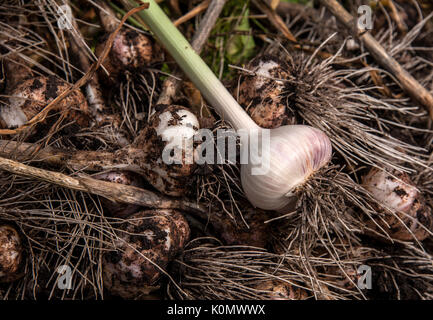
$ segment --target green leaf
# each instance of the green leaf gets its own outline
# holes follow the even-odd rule
[[[227,48],[227,58],[231,64],[236,64],[242,61],[247,60],[253,56],[255,52],[255,43],[254,39],[252,35],[236,35],[231,38]],[[238,26],[235,31],[246,32],[251,31],[250,23],[248,18],[249,14],[249,8],[244,13],[244,14]]]

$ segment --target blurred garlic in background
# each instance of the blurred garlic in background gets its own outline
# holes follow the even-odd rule
[[[367,175],[363,177],[363,185],[373,196],[377,201],[395,212],[379,212],[380,216],[375,221],[378,225],[371,221],[366,222],[372,229],[378,230],[379,226],[385,230],[391,238],[404,241],[410,241],[415,239],[422,241],[431,235],[433,224],[433,219],[431,206],[427,205],[423,196],[412,181],[407,173],[394,170],[383,170],[376,168],[371,168]]]

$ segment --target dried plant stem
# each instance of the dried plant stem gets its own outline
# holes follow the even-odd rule
[[[177,27],[180,25],[196,16],[208,8],[211,2],[211,0],[205,0],[186,14],[174,21],[173,24]]]
[[[76,20],[72,15],[71,20],[73,28],[69,34],[71,52],[75,55],[82,70],[86,73],[91,67],[91,63],[88,56],[86,54],[87,48],[83,37],[77,24]],[[100,114],[105,108],[106,110],[104,101],[102,97],[102,91],[99,84],[98,75],[95,73],[86,85],[86,95],[89,105],[91,112],[95,116],[97,121],[100,120]]]
[[[35,144],[11,141],[4,140],[0,140],[0,156],[9,158],[13,157],[15,159],[21,161],[27,161],[30,159],[38,161],[42,161],[51,165],[60,166],[64,164],[67,154],[49,146],[43,148],[39,145]]]
[[[119,169],[132,171],[142,175],[143,171],[138,164],[143,156],[143,151],[132,146],[112,152],[104,151],[89,151],[83,150],[72,152],[56,148],[48,147],[44,148],[40,145],[28,143],[9,141],[0,141],[0,155],[9,159],[15,159],[19,161],[37,161],[56,166],[64,166],[76,171],[88,170],[89,171],[95,171],[114,170]]]
[[[395,21],[399,30],[402,34],[406,34],[408,30],[404,22],[400,16],[396,7],[393,1],[391,0],[382,1],[384,2],[384,5],[388,6],[391,11],[391,15],[392,17]]]
[[[380,64],[394,75],[398,80],[405,91],[414,99],[427,108],[429,112],[431,119],[433,119],[433,96],[411,75],[393,58],[389,55],[376,39],[368,32],[360,32],[357,26],[357,20],[348,12],[335,0],[321,0],[321,2],[344,26],[348,28],[354,37],[356,37],[363,42],[372,55],[377,61]]]
[[[102,181],[88,177],[72,177],[58,172],[50,171],[26,165],[19,162],[0,157],[0,169],[10,172],[14,174],[31,178],[47,182],[66,188],[98,195],[117,202],[134,204],[147,207],[165,209],[173,209],[175,208],[187,211],[197,211],[202,212],[205,210],[200,205],[180,199],[171,199],[143,189],[131,186]]]
[[[294,43],[298,43],[295,37],[291,32],[284,21],[283,20],[276,12],[272,7],[262,0],[253,0],[253,2],[257,8],[258,7],[264,14],[266,14],[271,23],[279,30],[281,31],[286,38],[290,41]]]

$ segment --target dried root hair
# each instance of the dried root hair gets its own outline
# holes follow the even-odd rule
[[[372,290],[369,291],[369,299],[375,299],[406,300],[429,300],[433,299],[433,258],[431,249],[427,251],[421,248],[408,244],[395,246],[377,247],[379,254],[366,263],[372,268]]]
[[[406,243],[392,237],[390,233],[391,229],[386,228],[390,216],[394,219],[402,230],[406,230],[412,236],[414,244],[422,250],[423,245],[411,230],[409,224],[412,220],[404,220],[401,212],[385,206],[376,199],[361,185],[356,182],[338,166],[331,166],[320,171],[298,190],[298,198],[293,210],[268,220],[273,230],[273,238],[272,243],[274,251],[281,254],[295,250],[303,258],[304,269],[314,275],[314,267],[310,262],[310,258],[319,246],[330,256],[338,260],[341,255],[342,249],[333,245],[334,242],[343,243],[349,248],[360,246],[362,238],[367,235],[388,244]],[[431,226],[425,226],[422,228],[432,235],[432,230],[427,229]]]
[[[302,45],[298,47],[293,47],[294,51],[313,53],[319,58],[333,60],[332,64],[337,68],[354,71],[350,74],[350,81],[360,88],[358,93],[365,93],[379,100],[389,104],[400,111],[385,112],[389,106],[382,108],[378,116],[382,119],[400,124],[397,130],[404,130],[404,134],[395,138],[408,142],[405,138],[408,132],[410,136],[415,134],[414,130],[405,130],[405,127],[415,126],[422,131],[431,126],[427,112],[418,106],[403,92],[395,78],[377,64],[366,49],[340,28],[334,16],[324,8],[317,10],[309,8],[308,20],[302,15],[297,15],[288,19],[288,25],[295,36]],[[378,26],[375,22],[374,36],[384,47],[389,54],[424,86],[428,89],[432,89],[433,66],[430,61],[433,53],[431,38],[432,30],[430,22],[431,14],[424,17],[419,5],[415,0],[410,2],[411,9],[415,8],[417,19],[411,18],[407,21],[418,21],[406,34],[399,35],[394,19],[388,14],[384,8],[379,9],[378,14],[386,16],[385,23]],[[410,143],[425,148],[424,139],[418,137]],[[362,1],[356,1],[351,6],[355,14]],[[382,104],[371,100],[365,106]],[[376,114],[379,109],[371,109],[369,113]]]
[[[243,203],[247,201],[242,189],[240,178],[240,167],[235,163],[231,163],[229,159],[223,155],[219,154],[219,148],[214,148],[215,158],[224,162],[220,164],[216,163],[211,165],[205,164],[199,167],[196,172],[195,183],[195,194],[190,196],[195,196],[198,202],[205,204],[212,210],[217,210],[225,213],[235,223],[248,227],[248,223],[243,218]],[[219,121],[210,128],[214,134],[215,145],[217,145],[217,130],[224,129],[232,129],[228,125]],[[236,143],[237,152],[240,149],[239,139]]]
[[[296,264],[291,265],[290,258],[270,253],[263,249],[245,246],[224,246],[216,238],[196,238],[187,245],[181,258],[173,261],[173,278],[182,290],[176,289],[172,283],[168,283],[167,294],[170,299],[228,299],[232,300],[245,299],[269,299],[282,298],[269,289],[264,289],[263,283],[271,281],[278,282],[290,288],[290,296],[294,299],[306,299],[312,297],[311,290],[303,284],[308,277],[297,269]]]
[[[104,295],[100,262],[103,254],[116,238],[114,230],[102,213],[101,206],[98,199],[83,193],[69,190],[2,173],[0,178],[2,194],[2,200],[0,204],[0,221],[15,225],[21,234],[24,247],[24,254],[25,258],[22,268],[22,278],[9,284],[0,284],[0,298],[13,300],[53,299],[102,299]],[[58,281],[61,274],[56,271],[62,266],[67,266],[71,267],[72,286],[71,290],[59,290]]]
[[[396,113],[409,116],[413,114],[411,109],[402,109],[391,103],[368,94],[369,89],[356,86],[351,83],[350,78],[357,70],[346,69],[338,70],[333,67],[333,62],[339,53],[322,61],[317,60],[314,54],[310,56],[300,53],[292,54],[280,47],[277,51],[282,51],[285,56],[286,60],[289,79],[284,79],[287,90],[284,94],[288,112],[297,114],[300,121],[319,129],[327,134],[339,156],[348,164],[349,168],[361,164],[382,168],[389,167],[402,171],[410,171],[409,164],[425,165],[426,156],[424,148],[404,142],[391,135],[392,128],[402,128],[411,129],[415,131],[419,129],[409,127],[392,120],[389,116],[385,117],[384,113]]]
[[[317,294],[318,298],[326,300],[338,300],[345,299],[368,300],[368,290],[359,286],[360,275],[357,270],[362,266],[368,265],[370,259],[380,256],[376,249],[365,246],[360,243],[348,243],[343,240],[336,237],[329,238],[319,242],[308,258],[315,276],[316,281],[312,284]],[[333,251],[328,250],[332,247]]]

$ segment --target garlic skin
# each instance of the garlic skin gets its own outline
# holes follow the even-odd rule
[[[277,79],[288,79],[290,75],[285,71],[289,68],[282,68],[282,62],[276,57],[266,55],[257,58],[250,62],[246,68],[255,74],[243,76],[239,86],[239,94],[238,101],[247,111],[256,124],[263,128],[276,128],[285,125],[292,125],[296,123],[296,118],[293,112],[287,108],[283,96],[285,90],[285,82]]]
[[[18,233],[13,227],[6,225],[2,225],[0,228],[0,283],[5,282],[10,282],[15,281],[18,277],[18,273],[21,263],[22,259],[22,255],[23,249],[20,237]]]
[[[171,210],[146,210],[132,215],[119,226],[120,231],[118,240],[114,242],[117,250],[108,252],[103,256],[103,272],[104,286],[112,293],[127,299],[137,298],[159,288],[157,282],[162,273],[150,260],[158,265],[161,269],[165,269],[168,264],[183,248],[190,235],[190,230],[188,224],[183,216],[179,211]]]
[[[112,171],[101,173],[94,175],[93,178],[104,181],[123,184],[137,187],[142,188],[144,184],[140,176],[134,172],[126,171],[116,170]],[[128,204],[120,203],[101,197],[100,200],[103,206],[107,213],[111,216],[120,218],[124,218],[136,212],[140,209],[140,206],[132,204]]]
[[[0,120],[4,128],[15,128],[23,125],[41,111],[42,109],[62,92],[72,86],[57,77],[52,76],[48,77],[43,76],[39,76],[21,82],[18,86],[10,91],[9,105],[0,107]],[[89,113],[87,101],[81,91],[75,90],[57,104],[53,111],[57,112],[67,110],[66,118],[74,121],[80,126],[88,126],[89,122]]]
[[[109,53],[102,63],[108,72],[111,80],[113,80],[127,70],[131,71],[146,67],[150,65],[153,59],[154,51],[151,39],[147,36],[130,29],[123,29],[116,35],[111,49]],[[97,56],[100,56],[107,42],[105,41],[97,45],[95,52]]]
[[[194,135],[199,131],[199,123],[196,116],[189,110],[183,106],[175,105],[168,106],[157,106],[157,111],[153,114],[149,125],[145,127],[131,147],[143,151],[143,156],[140,160],[140,168],[144,171],[144,175],[149,183],[151,183],[158,191],[171,196],[181,196],[188,190],[190,182],[190,178],[196,167],[194,161],[197,152],[194,146]],[[174,163],[169,164],[164,161],[166,156]],[[183,143],[189,144],[192,148],[187,147],[183,147]],[[174,152],[170,156],[170,150]]]
[[[424,198],[410,178],[407,173],[401,172],[394,170],[385,171],[377,168],[372,168],[363,179],[363,185],[372,195],[377,200],[389,209],[395,210],[395,214],[386,213],[381,217],[387,222],[388,226],[380,219],[377,219],[377,223],[388,233],[390,237],[398,240],[407,241],[414,240],[414,236],[417,240],[422,241],[431,235],[421,226],[425,226],[428,230],[432,230],[433,226],[433,221],[432,210],[426,203]],[[379,232],[378,227],[372,221],[368,221],[367,225]],[[395,215],[401,219],[405,225],[409,228],[413,235],[408,230]]]
[[[251,175],[252,170],[255,166],[250,162],[241,166],[241,177],[243,189],[250,202],[255,206],[265,210],[283,210],[292,202],[298,188],[302,186],[309,178],[321,168],[328,164],[332,156],[332,146],[330,140],[322,131],[308,126],[298,125],[288,126],[270,129],[270,152],[263,152],[266,158],[263,162],[271,164],[267,174],[259,175]]]

